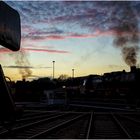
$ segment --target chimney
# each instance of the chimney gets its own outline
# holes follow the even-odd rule
[[[135,73],[136,71],[136,66],[131,66],[130,68],[130,72]]]
[[[26,80],[24,76],[22,78],[23,83],[24,82],[26,82]]]

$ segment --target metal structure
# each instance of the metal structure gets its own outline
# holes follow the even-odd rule
[[[55,70],[55,61],[53,61],[53,78],[54,80]]]
[[[13,51],[18,51],[20,48],[21,32],[20,17],[19,13],[4,2],[2,1],[0,1],[0,45],[1,45]]]
[[[5,2],[1,1],[0,2],[0,45],[1,45],[13,51],[18,51],[20,48],[21,33],[20,18],[19,13],[15,10],[6,4]],[[16,107],[12,98],[12,96],[5,78],[2,67],[0,64],[0,113],[0,120],[5,126],[5,122],[12,122],[16,119],[18,110]]]
[[[13,120],[14,118],[15,113],[16,109],[16,108],[11,95],[7,84],[5,79],[3,71],[1,65],[0,66],[0,109],[1,113],[0,115],[0,119],[5,121],[6,119],[6,121],[9,120]]]
[[[72,69],[72,78],[74,78],[74,70],[76,69]]]

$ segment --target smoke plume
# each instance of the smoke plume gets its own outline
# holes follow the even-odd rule
[[[132,66],[136,66],[137,60],[138,42],[139,44],[138,23],[137,18],[131,6],[131,3],[129,2],[124,2],[119,8],[121,12],[119,14],[119,18],[116,20],[119,22],[115,23],[115,31],[116,35],[114,41],[115,46],[121,49],[124,61],[125,61],[127,65]],[[112,16],[114,16],[113,14]]]
[[[31,67],[24,67],[26,66],[30,66],[30,63],[27,57],[27,54],[23,51],[19,51],[15,53],[15,57],[14,55],[16,65],[19,65],[23,68],[18,69],[20,74],[21,74],[22,78],[22,79],[26,79],[28,77],[32,74],[32,72],[30,68]]]

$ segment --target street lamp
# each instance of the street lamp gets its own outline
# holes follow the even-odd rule
[[[72,69],[72,78],[74,78],[74,69]]]
[[[55,61],[53,61],[53,78],[54,80],[54,76],[55,68]]]

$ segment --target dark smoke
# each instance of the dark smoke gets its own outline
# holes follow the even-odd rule
[[[127,65],[132,66],[136,66],[137,60],[137,53],[138,49],[139,37],[138,23],[137,18],[133,10],[130,2],[124,2],[126,3],[121,3],[123,4],[118,6],[120,6],[119,8],[121,12],[120,11],[118,21],[119,22],[115,23],[115,30],[116,36],[114,42],[115,46],[121,49],[124,61],[125,61]],[[112,16],[114,16],[113,14]]]
[[[14,56],[16,65],[21,65],[19,66],[24,67],[19,69],[18,68],[20,75],[21,73],[22,79],[26,79],[28,77],[32,74],[32,72],[30,68],[31,67],[27,67],[25,66],[30,66],[30,63],[28,59],[27,54],[23,51],[19,51],[15,53]]]
[[[137,47],[133,46],[135,47],[126,48],[128,47],[123,47],[122,52],[124,54],[123,57],[127,65],[132,66],[136,66],[137,58],[136,60],[137,52]]]

